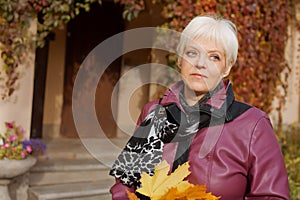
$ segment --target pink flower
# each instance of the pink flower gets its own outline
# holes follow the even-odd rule
[[[12,148],[12,151],[15,152],[16,152],[16,148]]]
[[[4,144],[4,148],[10,148],[10,144],[6,143]]]
[[[31,154],[32,150],[31,146],[26,146],[26,150],[29,154],[30,152]]]
[[[11,122],[5,122],[6,127],[12,129],[14,127],[14,123],[16,122],[13,121]]]
[[[22,133],[23,135],[25,132],[25,131],[23,127],[22,126],[18,126],[17,130],[18,128],[18,132]]]
[[[26,154],[24,151],[21,151],[20,154],[22,158],[25,158]]]
[[[15,135],[13,135],[9,137],[9,142],[12,142],[18,139],[19,138]]]

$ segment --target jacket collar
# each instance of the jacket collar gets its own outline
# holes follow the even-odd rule
[[[231,82],[228,80],[224,80],[218,85],[221,85],[221,89],[218,89],[217,92],[211,92],[211,97],[210,94],[205,95],[204,99],[205,97],[209,96],[208,100],[204,103],[202,107],[205,109],[209,109],[210,111],[215,110],[224,113],[224,105],[225,107],[225,112],[230,104],[231,105],[234,99],[234,95],[232,89]],[[161,105],[166,105],[175,103],[182,111],[183,109],[179,99],[180,94],[184,87],[184,83],[183,81],[179,81],[172,85],[170,87],[165,93],[161,101]],[[216,114],[219,115],[223,115],[221,116],[225,115],[217,112]],[[223,104],[226,103],[226,105]]]

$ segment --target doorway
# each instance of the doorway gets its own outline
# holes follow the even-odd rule
[[[67,27],[66,52],[65,72],[62,117],[60,132],[63,137],[68,137],[73,138],[79,137],[75,127],[72,112],[72,90],[78,69],[81,64],[89,53],[99,44],[106,39],[124,30],[124,22],[122,16],[122,8],[117,4],[112,1],[102,1],[101,5],[96,3],[92,5],[89,12],[83,12],[70,22]],[[111,96],[116,83],[120,77],[121,65],[121,58],[118,58],[107,68],[99,81],[97,88],[96,97],[95,108],[98,120],[107,137],[115,137],[116,135],[117,126],[114,120],[111,109]]]

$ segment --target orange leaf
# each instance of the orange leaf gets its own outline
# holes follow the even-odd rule
[[[130,200],[141,200],[134,194],[136,193],[129,192],[131,191],[126,190],[127,195],[129,199]]]
[[[206,192],[206,186],[204,185],[196,185],[190,184],[190,185],[187,189],[182,192],[178,191],[178,188],[170,188],[166,194],[159,199],[161,200],[217,200],[220,198]]]
[[[216,200],[220,198],[211,194],[206,192],[206,186],[204,185],[194,185],[196,186],[189,187],[185,192],[187,199],[192,200],[202,199],[209,200]]]

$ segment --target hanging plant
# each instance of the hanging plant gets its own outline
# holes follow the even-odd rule
[[[124,6],[123,18],[129,21],[131,21],[133,19],[138,17],[139,13],[145,9],[145,4],[143,0],[115,0],[114,2]]]
[[[101,3],[101,0],[86,0],[82,1],[68,0],[0,0],[0,45],[1,57],[3,62],[2,66],[2,70],[0,70],[0,82],[1,98],[6,99],[12,95],[18,86],[18,81],[21,75],[18,68],[21,63],[25,65],[29,58],[28,57],[28,53],[33,51],[35,47],[43,47],[45,39],[53,29],[62,27],[82,11],[89,11],[91,4],[96,2]],[[29,31],[29,29],[33,21],[35,21],[37,25],[37,31]]]

